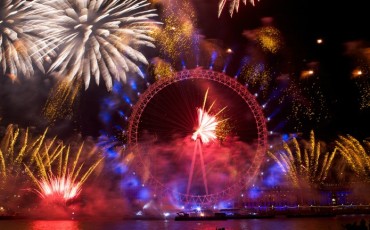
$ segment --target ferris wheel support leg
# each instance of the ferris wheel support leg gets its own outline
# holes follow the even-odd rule
[[[201,145],[200,141],[197,141],[197,143],[199,151],[201,163],[202,173],[204,185],[206,193],[207,196],[208,194],[208,185],[207,180],[205,167],[203,154]]]
[[[194,149],[193,154],[192,161],[189,175],[187,187],[187,193],[185,194],[189,195],[190,189],[191,184],[194,170],[195,162],[197,151],[197,145],[196,143]]]

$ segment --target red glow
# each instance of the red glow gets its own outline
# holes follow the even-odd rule
[[[69,230],[76,230],[80,229],[79,226],[78,222],[69,220],[52,220],[54,221],[48,220],[46,221],[42,220],[38,220],[36,221],[32,221],[31,229],[34,230],[45,230],[50,229]]]

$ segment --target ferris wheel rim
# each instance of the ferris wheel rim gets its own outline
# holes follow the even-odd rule
[[[129,124],[127,132],[128,142],[128,148],[135,149],[139,148],[138,139],[139,132],[138,130],[141,117],[147,105],[153,97],[163,89],[177,82],[193,79],[201,79],[210,80],[226,86],[238,94],[249,107],[253,114],[254,120],[256,122],[257,134],[257,147],[252,164],[245,172],[245,174],[251,174],[250,177],[254,177],[259,169],[264,154],[267,150],[267,136],[268,136],[266,119],[265,119],[262,108],[257,101],[254,95],[251,94],[247,88],[235,79],[223,73],[196,67],[195,69],[186,69],[176,72],[173,76],[166,78],[162,78],[151,85],[149,87],[140,97],[137,103],[133,106],[131,115],[128,124]],[[221,191],[212,194],[202,195],[195,195],[172,191],[181,200],[187,202],[196,202],[205,203],[214,201],[232,192],[238,187],[243,186],[249,183],[251,181],[243,177],[241,180]],[[168,192],[170,192],[168,188],[155,178],[151,178],[154,183],[162,189]]]

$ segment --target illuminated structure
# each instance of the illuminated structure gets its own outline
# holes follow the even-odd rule
[[[129,149],[140,156],[137,170],[142,171],[144,186],[150,185],[153,191],[153,196],[157,197],[162,195],[168,197],[169,194],[182,202],[189,203],[210,203],[215,202],[227,197],[235,196],[237,191],[241,188],[251,183],[257,174],[264,155],[266,151],[267,141],[267,132],[266,121],[261,108],[254,97],[247,89],[235,79],[228,76],[223,73],[198,68],[191,70],[185,70],[175,73],[172,78],[163,78],[151,85],[140,97],[131,114],[127,134]],[[164,94],[168,88],[174,88],[173,93],[195,95],[197,92],[186,92],[187,88],[190,91],[203,84],[212,84],[217,86],[219,90],[228,90],[228,95],[233,94],[241,103],[234,103],[238,105],[243,104],[250,114],[250,120],[255,124],[249,124],[255,128],[251,132],[255,132],[253,138],[252,136],[254,151],[248,152],[248,156],[244,155],[238,157],[243,160],[243,164],[237,160],[234,161],[235,167],[231,170],[236,173],[232,183],[225,183],[223,188],[212,189],[206,186],[206,192],[202,193],[197,190],[190,192],[188,187],[180,185],[181,178],[174,179],[177,181],[169,185],[168,179],[161,180],[157,175],[159,171],[165,171],[164,167],[171,167],[177,163],[159,165],[159,163],[151,164],[154,160],[158,160],[158,156],[150,158],[149,152],[154,149],[155,143],[159,143],[162,137],[163,140],[166,134],[170,139],[169,133],[173,130],[181,130],[169,126],[177,123],[168,119],[171,119],[182,122],[188,120],[187,117],[183,119],[178,117],[185,115],[177,110],[169,111],[171,108],[164,104],[160,104],[156,99],[161,97],[161,93]],[[150,130],[156,138],[149,147],[144,137]],[[244,135],[246,131],[241,128],[248,123],[247,122],[239,126],[238,136]],[[242,119],[244,114],[239,108],[235,110]],[[147,132],[144,126],[147,124],[154,126]],[[177,172],[171,171],[166,172],[166,177],[170,176]],[[241,154],[247,154],[247,149],[240,149]],[[160,127],[162,119],[167,127]],[[153,115],[147,115],[151,110],[157,113]],[[177,171],[182,166],[179,160]],[[232,148],[233,144],[229,144],[226,148]],[[203,173],[203,182],[205,182],[205,174]],[[230,165],[224,161],[219,161],[224,164]],[[185,103],[191,101],[187,97]],[[175,106],[178,106],[179,102],[174,102]],[[178,85],[187,83],[191,86],[182,85]],[[167,150],[172,153],[177,150]],[[219,171],[222,167],[215,167]],[[164,159],[168,162],[169,156]],[[221,172],[225,175],[231,175],[227,173]],[[188,105],[179,107],[182,109]],[[194,134],[190,130],[188,134]],[[175,97],[170,95],[172,100]],[[169,99],[168,95],[164,97]],[[215,186],[216,182],[211,185]],[[178,149],[185,145],[181,145]]]

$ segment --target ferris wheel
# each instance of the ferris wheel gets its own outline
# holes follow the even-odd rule
[[[153,195],[157,197],[162,196],[171,197],[185,203],[212,203],[235,196],[238,191],[253,182],[264,158],[267,146],[267,130],[266,121],[263,112],[254,95],[249,92],[247,88],[235,79],[225,74],[211,70],[198,68],[190,70],[184,70],[177,72],[172,76],[162,78],[151,85],[140,97],[138,101],[133,107],[127,132],[128,144],[130,150],[137,155],[138,165],[136,169],[142,178],[144,184],[153,190]],[[207,112],[211,116],[222,108],[222,113],[218,114],[227,125],[222,127],[219,131],[224,134],[222,140],[215,140],[205,144],[201,139],[193,138],[197,128],[197,108],[203,107],[208,108]]]

